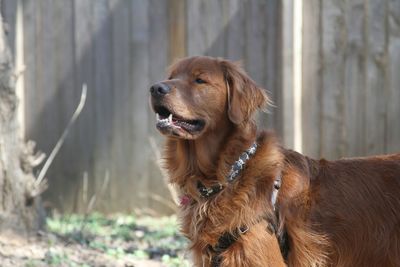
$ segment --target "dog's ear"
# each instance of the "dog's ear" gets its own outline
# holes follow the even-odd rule
[[[245,121],[249,120],[257,109],[264,108],[269,101],[266,90],[259,87],[245,72],[238,63],[235,63],[222,59],[220,63],[225,77],[228,95],[228,114],[229,118],[233,123],[238,125]]]

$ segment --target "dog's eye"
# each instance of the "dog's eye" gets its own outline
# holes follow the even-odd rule
[[[196,78],[195,82],[199,84],[203,84],[207,82],[199,78]]]

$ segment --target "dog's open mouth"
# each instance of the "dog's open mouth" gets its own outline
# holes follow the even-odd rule
[[[163,106],[155,106],[154,109],[156,113],[156,127],[163,133],[171,133],[178,136],[183,135],[183,137],[187,137],[187,134],[194,135],[200,133],[203,129],[205,124],[204,121],[195,119],[196,120],[186,119],[181,117],[175,114],[165,107]]]

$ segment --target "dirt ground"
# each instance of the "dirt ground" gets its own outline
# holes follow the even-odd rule
[[[34,237],[26,238],[10,233],[0,235],[0,266],[5,267],[39,267],[50,266],[73,267],[77,266],[86,267],[92,266],[97,267],[157,267],[166,266],[159,261],[151,260],[138,260],[125,255],[121,257],[116,257],[112,255],[108,255],[101,251],[76,243],[71,243],[63,240],[53,234],[42,232]]]

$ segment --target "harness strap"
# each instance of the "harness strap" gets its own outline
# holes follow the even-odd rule
[[[213,247],[214,246],[209,246],[209,248],[212,252],[219,253],[220,253],[226,250],[236,241],[237,241],[240,236],[246,233],[249,229],[247,226],[242,226],[234,231],[233,233],[227,232],[224,233],[219,239],[217,244]]]
[[[278,240],[283,257],[286,258],[289,250],[287,233],[285,230],[282,234],[278,229],[279,215],[278,208],[276,204],[278,195],[282,182],[281,174],[278,174],[274,181],[270,200],[274,211],[274,216],[263,216],[257,223],[263,220],[267,221],[267,231],[271,234],[275,234]],[[207,249],[213,254],[211,261],[211,266],[216,267],[220,266],[222,259],[221,254],[225,251],[239,239],[241,235],[245,234],[249,230],[249,226],[242,226],[231,232],[225,232],[220,236],[216,245],[214,246],[208,245]],[[255,141],[249,148],[240,155],[238,160],[234,162],[229,173],[226,178],[226,182],[230,183],[234,182],[244,168],[247,162],[256,153],[258,146]],[[211,187],[207,187],[198,180],[197,189],[200,195],[204,198],[212,197],[224,189],[223,185],[219,183]]]
[[[241,235],[246,234],[249,229],[249,227],[247,226],[243,226],[238,228],[232,233],[226,231],[219,239],[216,245],[214,246],[209,245],[208,250],[214,254],[214,255],[211,260],[211,266],[214,267],[219,267],[222,259],[223,258],[219,255],[225,251],[239,239]]]
[[[208,249],[213,255],[211,259],[211,267],[219,267],[221,263],[222,259],[221,254],[225,251],[229,249],[229,247],[233,245],[240,237],[248,232],[249,227],[245,226],[246,227],[241,227],[237,229],[232,233],[226,231],[220,238],[215,246],[208,245]],[[281,253],[284,259],[287,259],[288,254],[289,250],[288,236],[286,231],[279,233],[277,224],[276,219],[270,216],[264,218],[267,222],[267,231],[271,234],[275,234],[278,240],[279,245]]]
[[[275,180],[273,185],[273,189],[271,197],[271,203],[273,208],[274,214],[262,216],[256,223],[260,222],[264,219],[267,223],[267,227],[266,230],[271,234],[275,234],[277,238],[283,258],[286,259],[288,254],[289,250],[288,236],[286,231],[280,232],[278,228],[279,226],[279,211],[276,205],[277,198],[279,191],[281,187],[281,175],[278,175]],[[225,251],[239,239],[241,235],[248,233],[249,227],[247,226],[243,226],[236,229],[233,233],[227,232],[223,233],[218,240],[217,244],[214,246],[209,245],[208,250],[213,254],[214,254],[211,260],[211,267],[219,267],[222,260],[221,254]]]

